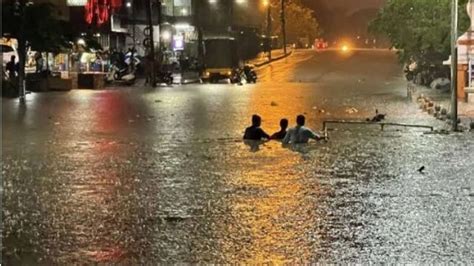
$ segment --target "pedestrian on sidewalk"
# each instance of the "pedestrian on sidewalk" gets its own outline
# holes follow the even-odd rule
[[[144,66],[143,68],[145,76],[145,85],[151,84],[151,78],[153,69],[153,63],[152,56],[151,54],[147,54],[144,58]],[[155,71],[156,72],[157,72],[156,68]]]
[[[296,119],[297,125],[293,128],[289,129],[285,137],[282,142],[284,143],[282,144],[301,144],[308,143],[310,139],[313,139],[319,141],[323,139],[321,136],[315,133],[311,130],[310,129],[305,127],[305,116],[303,115],[298,115]]]
[[[270,139],[270,136],[262,129],[261,128],[261,118],[260,116],[256,114],[252,116],[252,126],[248,127],[245,131],[244,137],[244,140],[257,140]]]
[[[35,59],[36,73],[41,73],[43,69],[43,67],[44,61],[41,53],[39,52],[38,51],[35,55]]]
[[[184,84],[185,82],[185,74],[189,67],[189,60],[184,53],[185,52],[181,52],[179,59],[180,72],[181,76],[181,84]]]
[[[8,76],[10,80],[14,80],[16,76],[17,72],[17,68],[15,62],[16,56],[14,55],[12,55],[9,62],[6,64],[6,68],[5,68],[8,74]]]

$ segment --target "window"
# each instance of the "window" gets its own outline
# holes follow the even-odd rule
[[[191,0],[164,0],[162,3],[162,11],[163,15],[168,16],[190,16],[192,13],[192,9]]]

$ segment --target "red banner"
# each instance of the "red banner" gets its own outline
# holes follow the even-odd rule
[[[99,27],[100,26],[105,23],[109,20],[111,11],[120,9],[122,5],[122,0],[88,0],[85,6],[85,19],[88,24],[93,24],[95,19],[95,21]]]

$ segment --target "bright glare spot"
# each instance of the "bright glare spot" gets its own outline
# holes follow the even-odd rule
[[[236,0],[236,3],[239,4],[244,4],[248,1],[246,0]]]
[[[216,4],[217,2],[217,0],[209,0],[209,3],[212,4]]]
[[[180,24],[175,24],[174,27],[179,30],[187,30],[191,28],[190,24],[186,23],[178,23]]]
[[[347,45],[343,45],[342,47],[342,51],[345,52],[349,51],[349,47]]]
[[[131,2],[127,2],[126,5],[127,8],[130,8],[131,6]]]
[[[171,38],[171,33],[168,31],[164,31],[162,34],[162,38],[165,40],[170,40]]]
[[[85,46],[86,44],[85,40],[81,38],[77,40],[77,44],[80,45]]]

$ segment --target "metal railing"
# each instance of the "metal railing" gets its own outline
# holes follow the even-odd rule
[[[421,125],[408,124],[396,123],[378,122],[364,121],[354,121],[334,120],[326,120],[328,121],[323,121],[323,131],[327,134],[328,127],[326,126],[329,124],[339,124],[360,125],[376,125],[380,126],[382,131],[383,131],[385,127],[390,126],[402,127],[421,128],[429,129],[430,131],[434,131],[434,127],[433,126]]]

